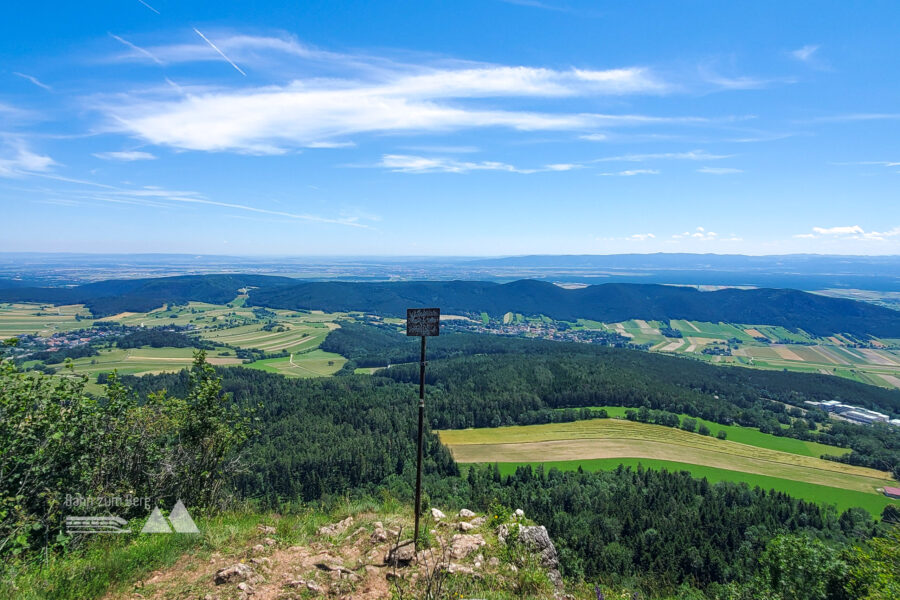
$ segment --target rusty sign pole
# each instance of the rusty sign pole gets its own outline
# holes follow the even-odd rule
[[[428,308],[424,309],[407,309],[407,336],[421,336],[420,371],[418,415],[417,463],[415,498],[415,516],[414,539],[415,547],[418,551],[421,510],[421,485],[423,454],[425,373],[426,363],[426,337],[439,335],[440,313],[440,308]]]

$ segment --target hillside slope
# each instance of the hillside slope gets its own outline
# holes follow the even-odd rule
[[[900,336],[900,313],[885,308],[850,300],[830,298],[790,289],[728,289],[712,292],[701,292],[693,288],[650,284],[604,284],[575,289],[565,289],[550,283],[533,280],[522,280],[504,284],[471,281],[374,283],[308,282],[272,289],[258,289],[250,296],[250,303],[273,308],[307,309],[314,308],[330,311],[358,310],[393,316],[404,316],[406,308],[414,306],[439,306],[444,313],[487,313],[496,318],[509,311],[532,315],[543,314],[558,320],[591,319],[606,322],[617,322],[633,319],[659,320],[682,319],[711,322],[726,322],[773,325],[800,329],[821,336],[844,332],[862,336],[873,335],[888,337]]]

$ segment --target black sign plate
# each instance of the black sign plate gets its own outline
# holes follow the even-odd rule
[[[439,336],[440,314],[440,308],[412,308],[407,310],[407,336]]]

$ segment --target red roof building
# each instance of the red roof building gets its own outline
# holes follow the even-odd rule
[[[884,494],[889,497],[894,498],[900,499],[900,488],[896,487],[884,487]]]

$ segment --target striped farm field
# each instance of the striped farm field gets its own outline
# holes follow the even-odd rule
[[[0,303],[0,339],[8,338],[28,334],[35,334],[47,337],[58,332],[90,327],[92,323],[90,312],[85,309],[83,305],[71,305],[57,306],[33,303]]]
[[[97,356],[81,358],[72,361],[75,374],[84,374],[93,379],[100,373],[109,373],[115,371],[121,374],[132,374],[136,375],[178,371],[191,366],[194,348],[145,348],[123,349],[115,348],[101,350]],[[228,365],[241,364],[242,360],[217,351],[210,351],[207,356],[207,361],[214,365]],[[52,365],[61,371],[62,365]]]
[[[891,484],[891,478],[887,473],[814,457],[705,436],[668,427],[615,419],[596,419],[566,423],[460,430],[439,431],[442,442],[448,446],[457,462],[534,462],[632,458],[674,461],[845,489],[874,494],[878,488]]]
[[[270,352],[279,352],[283,351],[294,352],[317,348],[331,330],[338,326],[333,323],[314,322],[310,323],[296,322],[284,322],[271,331],[264,330],[262,324],[255,324],[222,329],[209,329],[201,331],[201,337],[214,342],[245,348],[253,348]]]
[[[735,425],[725,425],[699,418],[695,418],[698,424],[706,425],[710,430],[712,436],[716,436],[720,431],[724,431],[728,440],[757,447],[817,458],[825,454],[839,456],[850,452],[850,449],[827,445],[812,441],[808,441],[787,437],[781,437],[760,432],[758,428],[746,427]],[[624,418],[627,411],[636,409],[624,407],[586,407],[592,410],[605,410],[610,417]],[[679,414],[679,418],[684,419],[689,415]]]
[[[330,376],[339,370],[348,360],[340,355],[317,349],[312,351],[286,358],[279,358],[260,360],[246,365],[247,367],[284,375],[290,377],[321,377]]]
[[[518,467],[525,465],[537,466],[541,464],[546,471],[553,468],[565,471],[581,469],[588,471],[612,470],[622,466],[636,468],[640,466],[650,469],[677,471],[687,471],[697,478],[705,478],[711,483],[726,481],[738,483],[742,482],[768,490],[773,489],[807,501],[819,503],[824,505],[833,504],[840,512],[855,506],[863,508],[876,517],[880,516],[885,506],[892,504],[900,506],[900,501],[891,499],[883,495],[820,485],[764,475],[752,474],[736,471],[666,460],[629,458],[614,458],[565,461],[554,461],[539,463],[498,463],[498,467],[502,475],[513,474]]]

